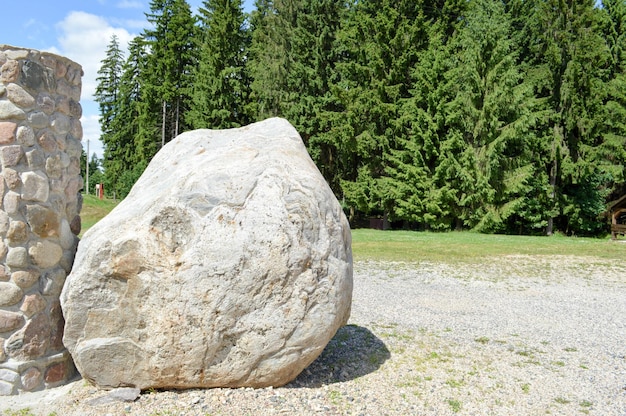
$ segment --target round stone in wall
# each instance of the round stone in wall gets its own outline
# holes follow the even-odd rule
[[[335,196],[310,158],[298,133],[286,120],[276,118],[237,129],[219,131],[201,130],[185,133],[166,145],[154,158],[127,198],[85,234],[79,246],[74,267],[63,288],[61,303],[66,321],[64,341],[83,377],[101,387],[174,388],[264,386],[280,386],[292,380],[319,355],[338,329],[347,322],[350,313],[352,290],[351,236],[348,222]]]
[[[12,283],[6,282],[0,282],[0,306],[9,306],[13,305],[17,303],[21,300],[23,296],[23,292],[21,288],[16,285]]]

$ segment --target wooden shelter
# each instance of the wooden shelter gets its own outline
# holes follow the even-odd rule
[[[611,218],[611,227],[612,239],[617,239],[617,235],[626,235],[626,194],[609,206],[609,210]]]

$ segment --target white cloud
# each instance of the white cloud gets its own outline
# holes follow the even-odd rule
[[[23,24],[23,28],[27,29],[27,28],[35,26],[37,23],[38,22],[34,19],[32,18],[27,21],[27,22]]]
[[[87,143],[89,143],[89,158],[94,152],[101,159],[103,155],[103,145],[100,139],[101,133],[98,121],[98,107],[93,97],[97,84],[97,72],[101,66],[101,62],[106,56],[106,50],[113,34],[117,35],[121,48],[125,51],[128,44],[136,35],[131,33],[124,27],[111,24],[105,18],[84,12],[72,11],[63,20],[56,25],[59,35],[58,42],[59,48],[50,48],[50,52],[64,56],[75,61],[83,67],[84,75],[82,81],[81,103],[83,108],[83,115],[81,122],[83,129],[83,147],[87,152]]]
[[[148,24],[146,20],[136,19],[123,19],[113,18],[110,20],[111,24],[118,25],[131,30],[136,30],[140,32],[144,30]]]
[[[90,159],[92,154],[95,152],[98,158],[102,158],[104,149],[100,137],[101,133],[98,121],[99,116],[94,114],[89,115],[84,115],[81,119],[81,123],[83,130],[83,136],[82,143],[85,151]],[[89,145],[89,151],[87,148]]]
[[[131,0],[123,0],[119,2],[115,5],[119,8],[128,9],[143,9],[144,7],[143,3],[141,1]]]
[[[82,100],[92,100],[96,85],[97,72],[101,65],[101,61],[105,58],[107,47],[113,34],[117,35],[121,47],[125,48],[128,42],[135,36],[122,27],[113,27],[102,17],[87,13],[74,11],[69,13],[64,20],[57,24],[57,28],[61,33],[59,40],[59,49],[58,53],[71,59],[82,65],[84,71],[82,95]]]

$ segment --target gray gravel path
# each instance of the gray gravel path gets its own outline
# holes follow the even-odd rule
[[[626,415],[626,268],[597,261],[590,265],[588,259],[511,257],[496,259],[490,264],[473,266],[388,264],[382,263],[356,264],[356,276],[368,284],[356,285],[353,319],[369,327],[382,323],[435,337],[439,347],[448,347],[452,353],[451,361],[460,365],[443,365],[450,375],[434,396],[446,403],[446,395],[458,397],[461,404],[460,414],[573,414]],[[484,372],[492,373],[485,378],[466,370],[468,357],[476,363],[474,373]],[[444,410],[435,406],[420,409],[427,414],[443,414]],[[452,379],[461,380],[456,396],[451,388]],[[372,308],[377,302],[385,307]],[[489,380],[499,380],[491,387]]]
[[[561,257],[515,257],[494,259],[477,265],[461,264],[412,264],[381,262],[356,262],[353,307],[350,324],[340,330],[320,357],[291,384],[277,389],[225,389],[155,392],[143,393],[137,401],[96,406],[88,403],[104,395],[81,380],[61,389],[0,399],[0,409],[28,407],[33,414],[80,415],[270,415],[278,414],[313,415],[571,415],[626,416],[626,266],[614,265],[600,259]]]

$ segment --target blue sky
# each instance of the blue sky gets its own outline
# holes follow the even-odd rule
[[[81,102],[83,109],[82,123],[84,132],[83,145],[85,150],[89,141],[89,154],[95,153],[102,158],[102,145],[99,140],[100,130],[98,123],[98,108],[93,99],[98,69],[112,35],[116,34],[124,48],[131,39],[143,31],[147,24],[145,13],[149,11],[149,0],[64,0],[60,1],[42,0],[31,0],[23,3],[19,1],[5,1],[1,8],[0,43],[51,52],[68,57],[82,65],[84,72]],[[195,13],[202,4],[203,0],[186,0]],[[244,8],[248,11],[252,9],[254,0],[244,0]]]

